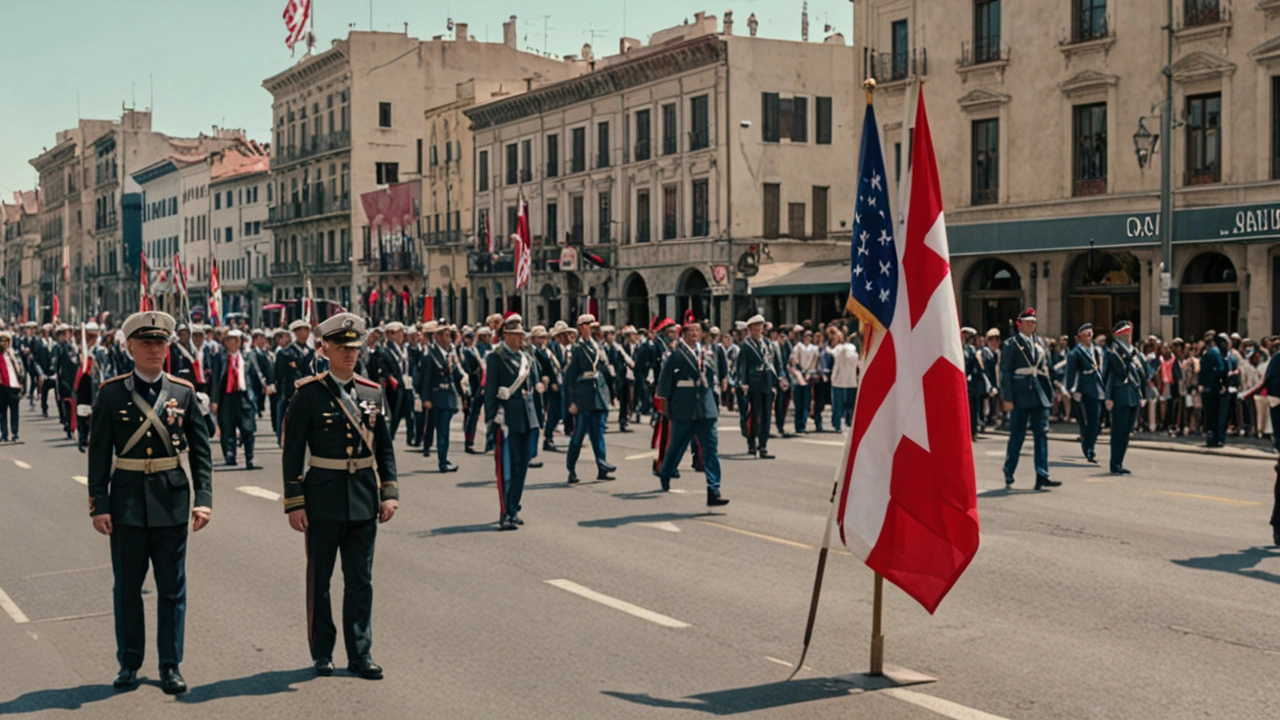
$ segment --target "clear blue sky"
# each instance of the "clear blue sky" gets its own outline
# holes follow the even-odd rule
[[[123,103],[154,110],[153,129],[173,135],[194,135],[215,125],[246,129],[252,139],[269,139],[270,97],[260,82],[295,62],[284,45],[283,0],[0,0],[0,192],[8,199],[13,191],[36,186],[36,174],[28,161],[55,142],[55,132],[76,125],[77,118],[118,119]],[[467,23],[477,40],[502,41],[502,22],[513,13],[520,17],[520,45],[542,49],[544,17],[549,15],[548,50],[559,55],[577,54],[592,30],[608,31],[593,43],[599,53],[612,54],[622,33],[644,40],[652,32],[681,23],[699,9],[721,18],[726,7],[735,11],[735,32],[746,33],[746,17],[755,12],[761,36],[799,40],[802,0],[718,0],[711,5],[686,0],[371,0],[313,0],[318,50],[328,47],[333,38],[345,37],[349,27],[369,29],[371,3],[374,30],[402,32],[406,21],[411,35],[423,39],[445,33],[448,18]],[[810,41],[821,41],[825,22],[850,37],[851,13],[849,0],[810,0]]]

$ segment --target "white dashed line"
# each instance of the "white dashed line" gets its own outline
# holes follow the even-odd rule
[[[688,623],[648,610],[622,600],[605,595],[565,579],[553,579],[544,582],[579,596],[634,616],[665,627],[680,629],[690,627]]]
[[[31,469],[32,466],[28,463],[24,461],[20,460],[13,460],[14,464],[21,469]]]
[[[81,475],[71,476],[72,480],[82,485],[87,486],[88,482],[88,477]]]
[[[21,624],[28,623],[29,619],[4,591],[0,588],[0,607],[12,618],[15,623]]]
[[[657,458],[657,451],[655,450],[643,453],[627,456],[624,458],[629,461],[650,458]]]
[[[639,525],[672,533],[677,533],[681,532],[681,529],[671,522],[661,521],[663,522],[654,522],[636,523]]]
[[[815,440],[807,439],[799,439],[799,442],[808,444],[840,447],[844,447],[845,443],[841,441]]]
[[[673,488],[669,490],[670,493],[681,494],[687,494],[690,492],[685,489]]]
[[[908,703],[926,709],[953,720],[1006,720],[999,716],[965,706],[927,694],[901,688],[888,688],[878,692]]]
[[[279,493],[255,486],[238,486],[236,490],[248,495],[272,501],[279,501],[281,497]]]

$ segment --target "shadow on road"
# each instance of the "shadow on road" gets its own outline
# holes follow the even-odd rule
[[[482,481],[470,481],[460,482],[456,484],[456,487],[461,488],[474,488],[494,486],[496,481],[492,479],[488,480]]]
[[[703,693],[678,700],[669,700],[645,694],[603,691],[603,694],[633,703],[658,708],[690,710],[716,715],[730,715],[767,709],[785,707],[802,703],[859,694],[863,691],[850,682],[835,678],[816,678],[789,682],[782,682]]]
[[[219,681],[206,685],[196,685],[187,693],[176,698],[183,703],[200,703],[218,699],[232,697],[263,696],[297,691],[292,685],[316,678],[313,668],[305,668],[282,671],[270,671],[240,678]]]
[[[651,490],[638,492],[613,493],[612,497],[625,500],[644,500],[655,499],[667,494],[659,488],[656,488]]]
[[[30,713],[56,709],[69,710],[77,710],[87,704],[101,701],[122,694],[109,684],[99,684],[65,688],[33,691],[6,702],[0,703],[0,716],[22,713]]]
[[[1183,560],[1172,560],[1174,564],[1187,568],[1225,572],[1277,584],[1280,584],[1280,575],[1266,571],[1253,569],[1262,561],[1271,558],[1280,558],[1280,549],[1258,546],[1236,552]]]
[[[1038,491],[1031,488],[997,488],[982,492],[977,494],[977,498],[1009,497],[1017,495],[1027,495],[1042,494],[1043,491]]]
[[[445,527],[411,533],[412,536],[418,538],[426,538],[436,536],[443,536],[495,531],[497,527],[497,523],[487,523],[483,524],[463,525]]]
[[[651,523],[693,519],[717,515],[717,513],[709,512],[705,513],[663,513],[636,515],[578,522],[579,527],[600,528],[615,528],[637,523]]]

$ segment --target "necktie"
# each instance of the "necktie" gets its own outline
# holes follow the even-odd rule
[[[0,386],[9,387],[10,385],[10,376],[8,368],[9,361],[7,352],[0,355]]]

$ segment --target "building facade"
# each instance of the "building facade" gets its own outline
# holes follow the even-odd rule
[[[721,325],[762,310],[774,322],[841,314],[843,299],[826,276],[842,276],[847,295],[848,243],[836,239],[852,210],[852,119],[853,51],[837,35],[820,44],[754,37],[733,34],[731,15],[719,30],[715,18],[699,14],[693,23],[656,34],[648,47],[624,38],[620,55],[599,60],[590,74],[464,110],[475,134],[475,221],[478,235],[492,234],[496,252],[477,247],[470,264],[474,318],[520,306],[532,322],[551,323],[589,310],[611,324],[647,324],[656,316],[683,318],[686,311]],[[521,197],[528,203],[533,244],[533,277],[528,297],[515,292],[510,241]]]
[[[209,192],[212,199],[211,220],[213,228],[212,256],[217,262],[224,314],[245,313],[253,324],[260,320],[260,309],[274,298],[269,276],[269,265],[272,249],[272,232],[267,226],[273,189],[270,177],[269,148],[249,140],[211,154],[209,160]]]
[[[26,319],[47,322],[48,318],[39,314],[39,302],[42,277],[39,248],[40,243],[41,217],[39,190],[15,191],[12,203],[0,203],[0,217],[3,224],[4,267],[1,317],[14,321]]]
[[[918,78],[928,78],[924,86],[946,208],[955,287],[963,324],[1009,332],[1019,308],[1036,305],[1044,334],[1071,334],[1086,321],[1106,328],[1122,318],[1136,323],[1139,333],[1197,337],[1207,329],[1262,335],[1280,332],[1280,253],[1280,11],[1280,2],[1176,1],[1171,23],[1163,3],[1082,2],[1019,3],[996,0],[945,0],[918,4],[903,0],[861,0],[854,6],[859,75],[877,77],[876,110],[895,183],[909,137],[901,124]],[[1171,282],[1176,316],[1161,316],[1161,236],[1172,230]],[[1172,137],[1159,137],[1165,92],[1166,25],[1172,34]],[[1172,165],[1173,227],[1160,228],[1161,159],[1166,153]],[[942,41],[927,28],[962,28]]]

